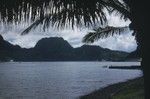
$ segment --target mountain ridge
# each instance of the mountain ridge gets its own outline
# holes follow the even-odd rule
[[[111,61],[121,61],[125,60],[125,58],[129,53],[121,51],[116,51],[105,48],[99,47],[101,46],[85,45],[80,46],[82,47],[73,48],[67,41],[60,37],[43,38],[36,43],[35,47],[27,49],[25,48],[21,48],[21,47],[17,45],[13,45],[8,42],[4,40],[2,36],[0,36],[0,60],[3,61],[7,61],[11,60],[18,61],[100,61],[104,60]]]

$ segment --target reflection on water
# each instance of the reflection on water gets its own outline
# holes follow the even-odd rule
[[[22,63],[15,62],[11,62],[9,63],[0,63],[0,98],[9,99],[73,99],[91,92],[97,89],[107,86],[107,85],[127,80],[127,79],[131,79],[142,75],[142,72],[139,70],[117,70],[113,69],[103,68],[103,66],[111,65],[120,66],[138,65],[141,63],[137,62],[20,62]]]

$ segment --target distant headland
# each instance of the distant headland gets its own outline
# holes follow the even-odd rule
[[[3,39],[3,38],[0,34],[0,61],[125,61],[129,55],[129,53],[121,51],[116,51],[105,48],[99,47],[101,46],[84,45],[80,47],[76,48],[73,48],[67,41],[62,38],[54,37],[48,38],[44,38],[38,41],[34,48],[28,48],[30,49],[22,48],[17,45],[13,45]]]

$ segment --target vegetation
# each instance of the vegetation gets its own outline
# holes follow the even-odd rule
[[[108,26],[104,28],[100,27],[96,29],[92,29],[95,31],[93,32],[89,32],[88,34],[84,36],[83,41],[83,42],[88,43],[93,43],[95,41],[100,39],[101,37],[101,39],[106,38],[110,36],[113,36],[115,34],[121,34],[119,33],[126,31],[124,30],[128,29],[127,25],[126,27],[118,27]]]
[[[13,22],[17,23],[21,21],[28,21],[28,19],[31,19],[33,23],[27,29],[22,32],[22,34],[24,34],[28,33],[31,29],[35,28],[40,24],[42,24],[44,30],[50,26],[61,27],[72,26],[73,29],[74,25],[81,26],[81,25],[90,26],[96,25],[98,23],[105,27],[101,27],[97,29],[95,29],[95,32],[87,34],[82,41],[86,42],[90,42],[91,43],[100,38],[107,37],[110,35],[116,34],[119,30],[119,34],[122,30],[125,30],[121,27],[117,27],[109,26],[107,25],[106,10],[110,13],[114,12],[114,11],[120,15],[120,16],[126,20],[129,19],[133,22],[134,16],[133,18],[132,13],[131,4],[133,3],[128,1],[130,0],[122,0],[124,1],[116,0],[93,0],[92,2],[89,0],[41,0],[18,0],[14,3],[12,0],[8,2],[6,1],[1,0],[1,10],[0,8],[1,16],[1,20],[3,20],[3,22]],[[141,44],[139,44],[141,41],[141,37],[139,32],[138,34],[134,26],[136,25],[132,23],[131,25],[130,23],[130,28],[135,30],[133,34],[134,36],[135,34],[138,46],[138,51],[140,48]]]
[[[136,81],[130,82],[130,84],[128,84],[125,86],[123,86],[125,87],[121,89],[118,93],[113,95],[112,98],[113,99],[144,99],[144,85],[143,78],[139,78],[141,79],[137,79]]]
[[[108,26],[107,24],[106,11],[110,13],[115,12],[120,15],[120,17],[126,19],[124,20],[130,19],[132,22],[133,20],[131,5],[133,3],[128,1],[130,0],[122,0],[124,1],[118,0],[93,0],[92,2],[89,0],[41,0],[16,0],[15,4],[12,0],[11,1],[9,0],[9,2],[1,0],[1,6],[0,10],[1,14],[1,20],[3,20],[3,22],[13,22],[17,24],[21,21],[28,21],[28,19],[31,19],[33,23],[27,29],[22,32],[22,34],[24,34],[28,33],[31,29],[35,28],[40,24],[42,24],[44,30],[50,26],[61,27],[61,28],[65,27],[70,26],[74,27],[74,25],[81,26],[81,25],[90,26],[97,25],[97,23],[99,23],[103,26],[97,29],[94,29],[95,32],[89,33],[84,37],[83,42],[90,43],[91,43],[100,38],[108,37],[109,36],[118,33],[119,35],[122,31],[126,29],[126,27],[118,27]],[[141,44],[139,44],[140,42],[141,36],[139,36],[139,33],[137,33],[136,29],[133,24],[130,24],[130,29],[134,29],[135,30],[133,34],[134,36],[135,34],[138,46],[138,52],[139,51]]]
[[[103,24],[108,22],[106,22],[107,20],[104,11],[104,9],[106,9],[110,12],[116,11],[120,13],[124,18],[129,18],[132,22],[129,27],[130,29],[134,30],[134,33],[133,33],[136,37],[137,42],[138,46],[137,49],[140,55],[141,55],[141,50],[143,35],[144,34],[147,40],[149,39],[147,35],[149,30],[148,26],[148,22],[149,16],[148,18],[147,12],[148,6],[145,4],[149,4],[147,0],[122,0],[125,2],[124,3],[119,0],[92,0],[92,3],[91,0],[4,0],[0,0],[0,4],[1,20],[4,22],[10,22],[14,21],[17,25],[22,19],[26,20],[30,18],[34,23],[21,34],[25,34],[28,32],[33,28],[40,24],[43,24],[43,28],[48,28],[49,24],[50,25],[58,27],[61,26],[65,26],[69,23],[73,28],[74,23],[75,24],[79,26],[83,24],[83,25],[88,26],[94,24],[95,24],[100,21],[102,25]],[[145,83],[147,84],[146,91],[146,99],[149,99],[150,83],[149,76],[150,67],[146,65],[150,63],[148,58],[145,62],[145,65],[142,61],[143,70],[145,79]],[[147,46],[143,46],[143,51],[145,54],[144,58],[145,56],[149,57],[146,53],[149,51]]]
[[[129,81],[116,84],[108,86],[108,87],[101,89],[87,95],[79,97],[81,98],[79,99],[144,99],[144,82],[143,77],[139,77],[141,78],[132,79],[134,80],[129,80]]]
[[[38,41],[35,47],[28,49],[22,48],[19,46],[10,44],[10,43],[6,41],[0,36],[1,40],[0,45],[0,61],[8,61],[12,60],[17,61],[101,61],[103,58],[103,60],[112,61],[123,61],[125,60],[128,53],[119,51],[115,51],[99,47],[100,46],[96,46],[84,45],[82,46],[77,48],[73,48],[69,43],[62,38],[54,37],[48,38],[44,38]]]

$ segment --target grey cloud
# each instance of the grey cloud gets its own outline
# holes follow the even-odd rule
[[[59,31],[58,30],[51,27],[45,32],[40,28],[40,26],[34,30],[33,30],[28,34],[24,36],[21,36],[20,33],[30,24],[25,23],[21,23],[21,24],[16,26],[11,24],[12,25],[7,25],[7,26],[0,24],[0,33],[4,38],[6,40],[13,44],[16,44],[26,48],[34,47],[38,40],[45,37],[53,37],[57,36],[58,37],[62,37],[66,40],[74,47],[78,47],[82,45],[83,45],[82,40],[85,34],[86,35],[88,31],[92,31],[90,29],[81,27],[80,29],[78,28],[73,29],[75,30],[69,29],[63,29]],[[107,48],[114,50],[119,50],[126,51],[130,52],[136,49],[136,42],[134,38],[131,34],[132,34],[132,30],[131,32],[130,30],[123,33],[120,35],[116,35],[112,37],[109,37],[105,39],[101,39],[96,42],[93,44],[91,45],[98,45],[102,47]],[[129,21],[125,22],[122,20],[118,19],[118,16],[108,16],[109,24],[115,26],[125,26],[129,24],[131,22]]]

